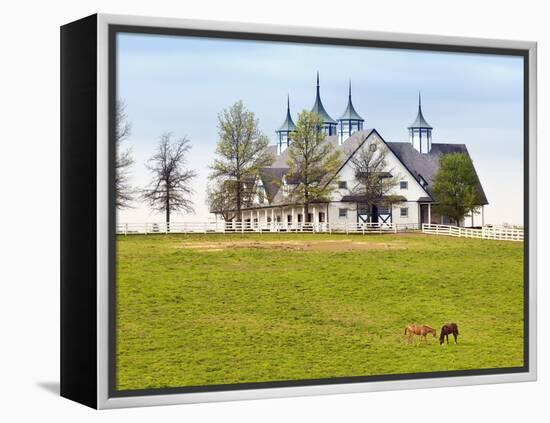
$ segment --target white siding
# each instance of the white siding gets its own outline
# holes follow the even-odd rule
[[[392,222],[401,225],[407,224],[412,226],[410,227],[416,227],[420,221],[420,208],[419,203],[415,202],[402,202],[404,203],[394,204],[392,208]],[[401,217],[401,208],[408,208],[408,217]]]
[[[408,189],[401,189],[399,184],[389,193],[393,195],[400,195],[404,197],[409,201],[418,201],[419,198],[429,196],[426,192],[409,172],[397,157],[386,147],[388,151],[386,158],[388,166],[387,171],[391,172],[393,176],[398,176],[400,181],[408,181]],[[348,185],[348,189],[338,189],[332,196],[332,201],[340,201],[344,195],[349,195],[349,190],[353,189],[356,183],[354,174],[353,164],[349,161],[341,170],[338,175],[340,181],[346,181]],[[364,148],[374,141],[382,142],[376,134],[371,134],[369,138],[365,141]]]
[[[348,222],[348,223],[352,224],[357,222],[357,218],[356,203],[331,202],[329,206],[329,223],[344,223]],[[347,217],[339,217],[339,209],[348,208]]]

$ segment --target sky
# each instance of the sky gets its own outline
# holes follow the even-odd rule
[[[208,212],[205,193],[218,139],[218,114],[240,99],[257,116],[261,130],[275,143],[275,131],[284,120],[288,94],[293,118],[296,123],[298,111],[312,108],[315,99],[316,71],[320,74],[321,97],[326,110],[336,120],[346,108],[350,79],[355,110],[365,119],[364,128],[375,128],[388,142],[408,142],[407,126],[416,118],[419,90],[422,94],[423,115],[433,128],[433,143],[466,143],[490,204],[485,207],[485,223],[500,224],[506,223],[519,224],[523,223],[523,59],[519,57],[465,53],[451,53],[365,47],[351,47],[275,42],[119,33],[117,37],[117,98],[125,103],[132,134],[122,145],[131,148],[135,162],[131,174],[131,184],[142,189],[152,178],[144,164],[156,150],[160,135],[169,132],[175,139],[188,138],[192,147],[188,157],[188,167],[197,171],[193,198],[195,213],[173,215],[171,221],[203,221],[215,219]],[[118,223],[161,222],[165,217],[151,211],[145,203],[137,202],[132,209],[118,211]]]

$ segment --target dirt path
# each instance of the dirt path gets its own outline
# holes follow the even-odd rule
[[[401,250],[406,249],[405,244],[398,241],[382,243],[377,243],[365,241],[354,241],[350,239],[340,239],[336,240],[307,240],[302,241],[298,240],[280,241],[258,241],[240,240],[209,242],[193,242],[180,244],[176,247],[198,251],[221,251],[229,249],[244,248],[271,249],[280,249],[302,251],[344,251],[367,250],[378,250],[382,249]]]

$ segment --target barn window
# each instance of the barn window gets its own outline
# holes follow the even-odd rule
[[[347,217],[348,209],[346,208],[339,208],[339,217]]]
[[[400,216],[403,217],[408,217],[408,207],[404,207],[400,208]]]
[[[405,190],[403,189],[408,189],[408,181],[400,181],[400,189]]]
[[[339,189],[347,189],[347,181],[339,181],[338,185]]]

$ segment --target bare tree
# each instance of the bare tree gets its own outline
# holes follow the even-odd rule
[[[131,148],[123,149],[121,144],[131,135],[131,125],[127,119],[127,115],[125,110],[126,106],[123,101],[118,100],[116,104],[115,121],[115,140],[116,152],[115,175],[115,201],[116,207],[120,209],[125,208],[130,208],[136,194],[136,190],[131,186],[129,181],[130,177],[130,168],[135,163],[131,153]]]
[[[171,142],[171,133],[166,133],[161,136],[157,152],[148,160],[147,167],[153,176],[148,188],[144,190],[143,197],[155,211],[165,212],[166,216],[166,222],[170,223],[170,216],[171,212],[193,212],[193,203],[190,197],[194,192],[191,185],[193,179],[198,175],[195,171],[186,168],[186,156],[190,149],[190,141],[186,138],[182,138],[175,142]]]
[[[271,164],[274,159],[268,149],[269,139],[260,131],[258,121],[255,117],[254,113],[247,110],[242,101],[238,101],[219,115],[219,139],[216,152],[218,156],[210,167],[212,171],[210,179],[216,181],[219,188],[231,188],[223,196],[227,201],[231,200],[236,213],[234,217],[240,222],[242,217],[241,210],[244,206],[261,169]]]
[[[374,141],[370,143],[365,142],[361,148],[353,156],[350,161],[354,170],[354,175],[357,182],[351,190],[352,194],[357,197],[358,203],[362,203],[366,209],[370,212],[373,206],[389,206],[393,203],[400,201],[400,197],[390,194],[394,187],[399,184],[400,175],[393,175],[394,169],[388,169],[387,157],[388,149],[384,144],[378,141]]]

